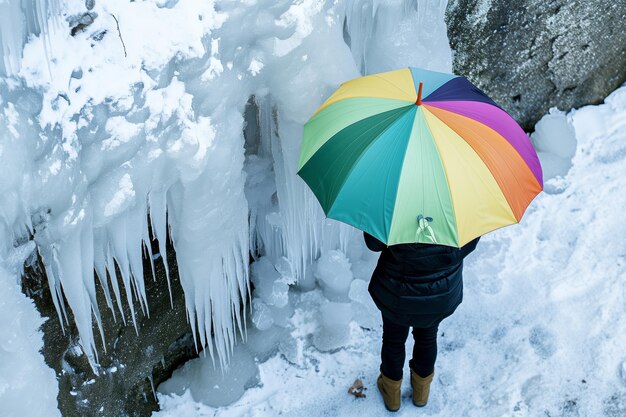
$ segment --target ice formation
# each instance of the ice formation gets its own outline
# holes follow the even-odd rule
[[[410,63],[432,70],[447,72],[452,68],[452,58],[443,19],[448,0],[423,1],[419,0],[346,0],[345,4],[346,10],[343,26],[343,36],[350,49],[356,64],[362,74],[382,72],[406,66]]]
[[[194,401],[216,407],[230,404],[241,397],[246,389],[258,384],[258,368],[253,358],[244,345],[239,345],[234,348],[231,361],[225,374],[208,356],[202,356],[187,362],[180,368],[176,370],[170,379],[159,386],[159,392],[165,394],[190,395]]]
[[[19,72],[22,56],[22,50],[30,35],[41,36],[46,39],[52,30],[56,29],[60,26],[61,0],[5,0],[0,3],[0,51],[2,58],[0,62],[0,76],[14,75]],[[48,41],[41,43],[42,51],[48,58],[52,57],[52,45]]]
[[[535,130],[531,136],[531,139],[537,151],[541,163],[544,168],[544,178],[547,180],[558,177],[564,178],[572,165],[572,160],[576,151],[576,138],[574,129],[568,117],[562,112],[554,108],[537,123]],[[551,192],[556,191],[552,182],[546,188],[546,192]]]
[[[98,348],[92,331],[93,321],[99,328],[101,314],[96,303],[94,268],[104,290],[111,314],[134,324],[136,314],[149,314],[144,287],[143,251],[150,252],[149,229],[158,240],[163,254],[168,232],[178,253],[179,271],[186,296],[188,316],[199,346],[216,347],[219,359],[225,361],[234,345],[235,331],[243,331],[241,303],[248,295],[248,210],[244,192],[242,110],[250,94],[247,83],[234,90],[240,71],[225,71],[218,83],[211,83],[220,41],[210,33],[221,25],[224,15],[216,11],[214,2],[198,5],[180,3],[168,8],[157,2],[133,2],[121,1],[97,2],[93,10],[98,16],[92,25],[72,37],[67,29],[33,36],[25,46],[19,72],[0,81],[0,123],[6,168],[15,174],[3,186],[3,219],[11,233],[5,245],[32,235],[45,267],[60,321],[67,322],[66,300],[72,311],[84,350],[96,372]],[[82,4],[70,1],[61,5],[67,15],[83,13]],[[42,52],[46,43],[61,45],[50,60]],[[149,24],[134,25],[131,16],[141,14]],[[124,52],[113,15],[117,16],[128,56]],[[131,307],[131,317],[123,316],[122,302]],[[123,285],[118,286],[117,265]]]
[[[323,252],[315,263],[315,270],[314,274],[323,290],[326,297],[330,300],[338,302],[344,302],[348,300],[348,295],[353,277],[351,270],[351,266],[345,254],[337,249],[332,251]]]

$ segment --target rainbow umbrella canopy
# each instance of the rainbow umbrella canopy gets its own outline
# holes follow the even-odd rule
[[[460,247],[476,237],[501,227],[519,222],[526,208],[543,187],[541,166],[529,138],[513,118],[464,77],[414,68],[404,69],[366,76],[345,82],[328,98],[305,125],[298,172],[314,193],[328,217],[350,224],[372,235],[388,245],[417,242]]]

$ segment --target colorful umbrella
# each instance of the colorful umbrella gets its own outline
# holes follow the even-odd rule
[[[305,125],[298,172],[314,193],[328,217],[347,223],[367,232],[389,245],[414,242],[429,243],[460,247],[476,237],[501,227],[519,222],[526,208],[543,187],[542,171],[536,154],[528,137],[514,119],[464,77],[414,68],[404,69],[366,76],[345,82],[332,94]]]

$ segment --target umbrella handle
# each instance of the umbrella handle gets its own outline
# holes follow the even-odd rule
[[[422,104],[422,100],[421,99],[422,95],[422,91],[423,83],[424,82],[420,81],[418,90],[418,94],[417,99],[415,104],[419,106],[420,105]]]
[[[429,217],[424,218],[421,214],[418,217],[418,225],[415,237],[416,242],[421,234],[422,234],[433,243],[437,243],[437,241],[434,230],[432,228],[429,224],[433,219]]]

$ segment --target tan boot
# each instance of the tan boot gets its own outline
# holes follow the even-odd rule
[[[411,385],[413,389],[413,401],[414,405],[418,407],[422,407],[426,405],[429,397],[430,385],[432,381],[434,376],[434,372],[430,375],[426,377],[421,377],[415,372],[411,368]]]
[[[384,403],[387,410],[391,411],[395,411],[399,410],[401,403],[401,386],[402,380],[395,381],[390,379],[385,376],[381,373],[377,380],[377,386],[383,397]]]

